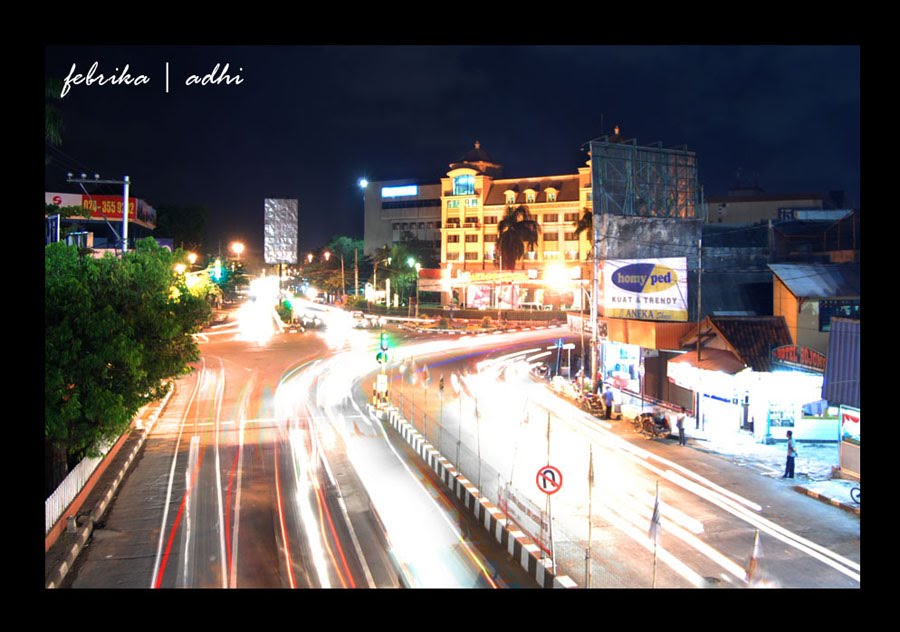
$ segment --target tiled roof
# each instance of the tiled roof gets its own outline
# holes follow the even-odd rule
[[[796,297],[821,299],[836,298],[858,298],[860,294],[860,269],[859,264],[801,264],[769,264],[769,267]]]
[[[771,370],[771,351],[776,347],[793,344],[786,322],[782,316],[727,317],[723,316],[712,316],[710,320],[713,326],[743,362],[757,372],[767,372]]]
[[[484,205],[506,205],[506,199],[505,192],[510,189],[518,192],[515,203],[520,205],[525,203],[523,192],[529,188],[537,192],[535,203],[547,202],[546,189],[551,186],[558,191],[557,202],[579,201],[579,175],[552,176],[532,178],[506,179],[493,180]]]

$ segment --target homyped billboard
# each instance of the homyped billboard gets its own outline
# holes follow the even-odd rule
[[[840,406],[841,424],[841,430],[842,440],[860,445],[860,411],[851,408]]]
[[[604,316],[630,319],[686,322],[688,318],[687,258],[681,257],[638,260],[605,260],[603,268],[603,278]]]
[[[276,264],[283,263],[296,264],[298,256],[298,199],[275,199],[265,198],[264,203],[264,259],[267,264]]]

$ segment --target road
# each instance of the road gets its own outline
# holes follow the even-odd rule
[[[202,360],[182,379],[106,515],[64,583],[66,587],[241,588],[306,587],[496,587],[528,585],[528,577],[472,525],[401,446],[390,440],[383,427],[361,415],[366,396],[354,386],[370,367],[354,358],[359,349],[377,345],[374,332],[352,330],[343,315],[320,314],[332,324],[323,330],[292,333],[273,329],[270,314],[249,307],[235,326],[212,329],[201,336]]]
[[[504,497],[544,516],[531,524],[531,535],[553,554],[560,570],[581,585],[624,588],[661,587],[747,587],[746,574],[758,531],[760,535],[752,586],[859,588],[859,518],[796,493],[776,481],[699,451],[679,448],[674,441],[649,441],[635,434],[628,423],[598,420],[536,382],[526,365],[543,360],[560,333],[549,330],[468,337],[446,341],[411,335],[399,344],[391,370],[392,400],[424,435],[495,503],[501,504]],[[549,496],[537,487],[536,472],[548,463],[559,467],[564,481],[559,491]],[[654,542],[648,534],[659,489],[660,537]],[[583,562],[590,547],[590,568]],[[441,375],[445,385],[443,393],[438,388]]]

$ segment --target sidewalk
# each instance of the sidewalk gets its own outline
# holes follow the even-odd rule
[[[104,471],[99,477],[83,503],[77,510],[70,508],[64,516],[76,514],[76,529],[72,533],[68,528],[62,532],[45,553],[45,588],[58,588],[64,586],[65,578],[92,534],[95,524],[103,524],[104,514],[149,433],[168,401],[168,397],[159,402],[154,402],[141,409],[132,422],[132,426],[125,440]]]
[[[839,442],[798,442],[798,455],[795,466],[795,479],[785,479],[785,484],[792,484],[794,490],[858,515],[860,514],[860,505],[851,500],[850,490],[860,484],[856,481],[834,477],[839,467]],[[760,443],[749,432],[737,431],[733,433],[713,435],[697,428],[693,420],[689,419],[684,423],[687,447],[718,455],[736,464],[753,469],[760,475],[781,479],[784,473],[786,458],[786,447],[783,442],[771,444]],[[641,411],[641,400],[617,391],[617,400],[622,402],[623,419],[629,420]],[[652,405],[645,405],[644,411],[652,410]]]

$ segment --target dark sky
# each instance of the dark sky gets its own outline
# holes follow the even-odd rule
[[[251,250],[262,252],[264,197],[287,197],[300,199],[300,252],[319,247],[334,233],[363,237],[362,195],[356,184],[360,176],[371,180],[413,178],[434,183],[478,140],[511,178],[572,173],[587,159],[580,146],[620,125],[622,135],[642,145],[685,146],[698,154],[699,178],[707,196],[724,195],[740,169],[770,193],[819,193],[843,189],[848,206],[860,206],[860,50],[857,45],[643,46],[399,46],[47,46],[46,75],[63,80],[76,63],[75,74],[85,74],[96,60],[97,72],[108,76],[128,65],[132,78],[146,74],[148,85],[74,85],[58,103],[65,124],[61,151],[51,150],[45,185],[51,191],[78,192],[64,180],[66,171],[96,173],[111,180],[130,175],[133,195],[154,204],[205,204],[209,210],[210,246],[242,238]],[[184,86],[187,76],[206,74],[225,63],[242,84]],[[165,63],[170,69],[168,95],[165,90]]]

